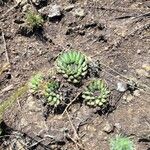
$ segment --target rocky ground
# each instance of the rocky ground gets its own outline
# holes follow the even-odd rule
[[[150,90],[150,2],[147,0],[138,0],[140,1],[130,0],[123,1],[115,0],[82,0],[28,0],[10,0],[6,1],[0,0],[0,94],[0,114],[2,114],[2,125],[6,134],[1,137],[1,149],[16,150],[22,149],[23,150],[29,149],[42,150],[52,149],[61,150],[85,149],[86,150],[109,150],[109,140],[117,134],[122,134],[131,137],[135,144],[137,150],[149,150],[150,148]],[[30,78],[34,73],[39,71],[48,74],[52,67],[58,54],[63,50],[75,49],[81,51],[88,56],[92,62],[100,61],[100,67],[97,72],[99,77],[106,80],[111,91],[110,106],[105,112],[98,111],[83,104],[80,99],[80,93],[83,88],[79,88],[64,82],[62,90],[65,92],[69,91],[68,100],[73,103],[67,105],[67,111],[60,111],[59,115],[52,112],[48,113],[49,108],[43,105],[42,100],[32,96],[26,89],[26,84]],[[29,32],[26,27],[25,17],[25,13],[31,9],[36,11],[43,16],[44,20],[43,28]],[[8,109],[4,109],[5,104],[10,101],[14,103]],[[23,93],[17,94],[20,87],[25,89]],[[130,84],[130,90],[126,87]],[[94,65],[90,68],[97,68]]]

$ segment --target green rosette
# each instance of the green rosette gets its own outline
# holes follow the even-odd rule
[[[40,86],[43,80],[43,76],[41,74],[37,74],[33,76],[30,80],[28,85],[29,87],[29,91],[32,93],[36,93],[40,90]]]
[[[48,103],[48,105],[56,107],[61,103],[62,98],[58,92],[59,86],[60,86],[58,82],[54,81],[49,81],[46,86],[45,92],[44,96],[45,95],[47,103]]]
[[[68,82],[77,83],[79,83],[83,77],[87,74],[88,66],[86,58],[81,52],[72,50],[70,51],[64,52],[60,55],[58,57],[56,61],[56,66],[58,73],[63,74],[63,77],[67,79]]]
[[[82,98],[83,98],[85,103],[90,106],[97,107],[103,107],[107,104],[108,100],[108,99],[110,92],[107,87],[106,83],[102,80],[96,79],[98,80],[94,79],[96,80],[91,81],[87,87],[85,89],[82,94]]]

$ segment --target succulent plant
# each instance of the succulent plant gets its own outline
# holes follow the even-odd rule
[[[81,52],[72,50],[72,51],[63,52],[57,59],[56,62],[57,71],[62,74],[63,74],[64,79],[65,78],[67,78],[67,81],[70,82],[75,83],[79,83],[81,80],[87,73],[88,66],[86,58]]]
[[[48,105],[56,107],[61,103],[61,100],[62,98],[58,92],[58,89],[60,85],[59,84],[57,81],[49,81],[47,84],[45,91],[45,96],[47,100]]]
[[[29,82],[29,88],[31,93],[35,93],[38,92],[39,88],[40,88],[40,84],[41,84],[43,80],[43,76],[41,74],[37,74],[31,78]]]
[[[107,98],[109,97],[109,93],[110,93],[104,81],[103,80],[95,79],[94,81],[93,79],[85,89],[82,94],[82,96],[84,100],[87,105],[95,107],[97,106],[101,107],[105,106],[107,102]]]
[[[134,145],[131,139],[127,137],[125,137],[121,135],[117,135],[115,138],[111,139],[110,144],[110,150],[134,150]]]

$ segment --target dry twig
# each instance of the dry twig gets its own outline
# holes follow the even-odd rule
[[[5,36],[4,32],[2,32],[2,36],[4,45],[4,48],[6,56],[7,63],[10,64],[10,61],[8,53],[7,46],[5,38]]]
[[[79,144],[78,141],[80,140],[81,141],[74,126],[69,115],[68,111],[67,110],[65,111],[68,117],[68,119],[70,123],[75,135],[75,139],[77,139],[77,141],[71,138],[72,141],[79,146],[79,148],[83,149],[84,150],[83,144]]]
[[[0,91],[0,94],[2,94],[11,90],[14,88],[13,84],[10,85],[6,87]]]
[[[1,19],[5,17],[8,13],[20,5],[21,2],[20,2],[16,4],[12,7],[6,11],[7,12],[3,14],[0,18]]]
[[[106,6],[87,6],[89,7],[85,6],[88,8],[93,8],[101,10],[110,11],[115,11],[127,13],[128,12],[136,12],[134,11],[142,12],[140,11],[144,12],[147,10],[145,9],[139,8],[141,9],[137,8],[130,8],[120,7]]]
[[[82,92],[81,90],[78,94],[77,92],[77,94],[73,100],[67,105],[63,113],[62,112],[62,116],[63,116],[65,112],[66,112],[73,102],[77,101],[76,100]]]

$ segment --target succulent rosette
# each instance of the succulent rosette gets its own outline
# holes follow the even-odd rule
[[[33,76],[30,80],[28,86],[29,84],[29,89],[31,93],[35,93],[39,91],[40,87],[41,84],[43,80],[43,76],[41,74],[37,74]]]
[[[75,83],[79,83],[84,76],[85,78],[85,76],[87,73],[88,66],[86,58],[81,52],[72,50],[70,51],[64,52],[58,56],[57,61],[56,59],[56,63],[57,71],[62,74],[63,74],[63,77],[68,79],[66,80],[69,82]]]
[[[106,84],[103,80],[95,79],[94,81],[93,79],[85,89],[82,94],[82,96],[84,100],[85,103],[90,106],[97,107],[97,106],[99,107],[103,107],[107,104],[108,100],[108,99],[110,92],[108,89]]]
[[[58,91],[60,84],[56,81],[49,81],[46,86],[45,92],[44,96],[45,95],[48,105],[56,107],[61,103],[62,97],[60,95]]]

